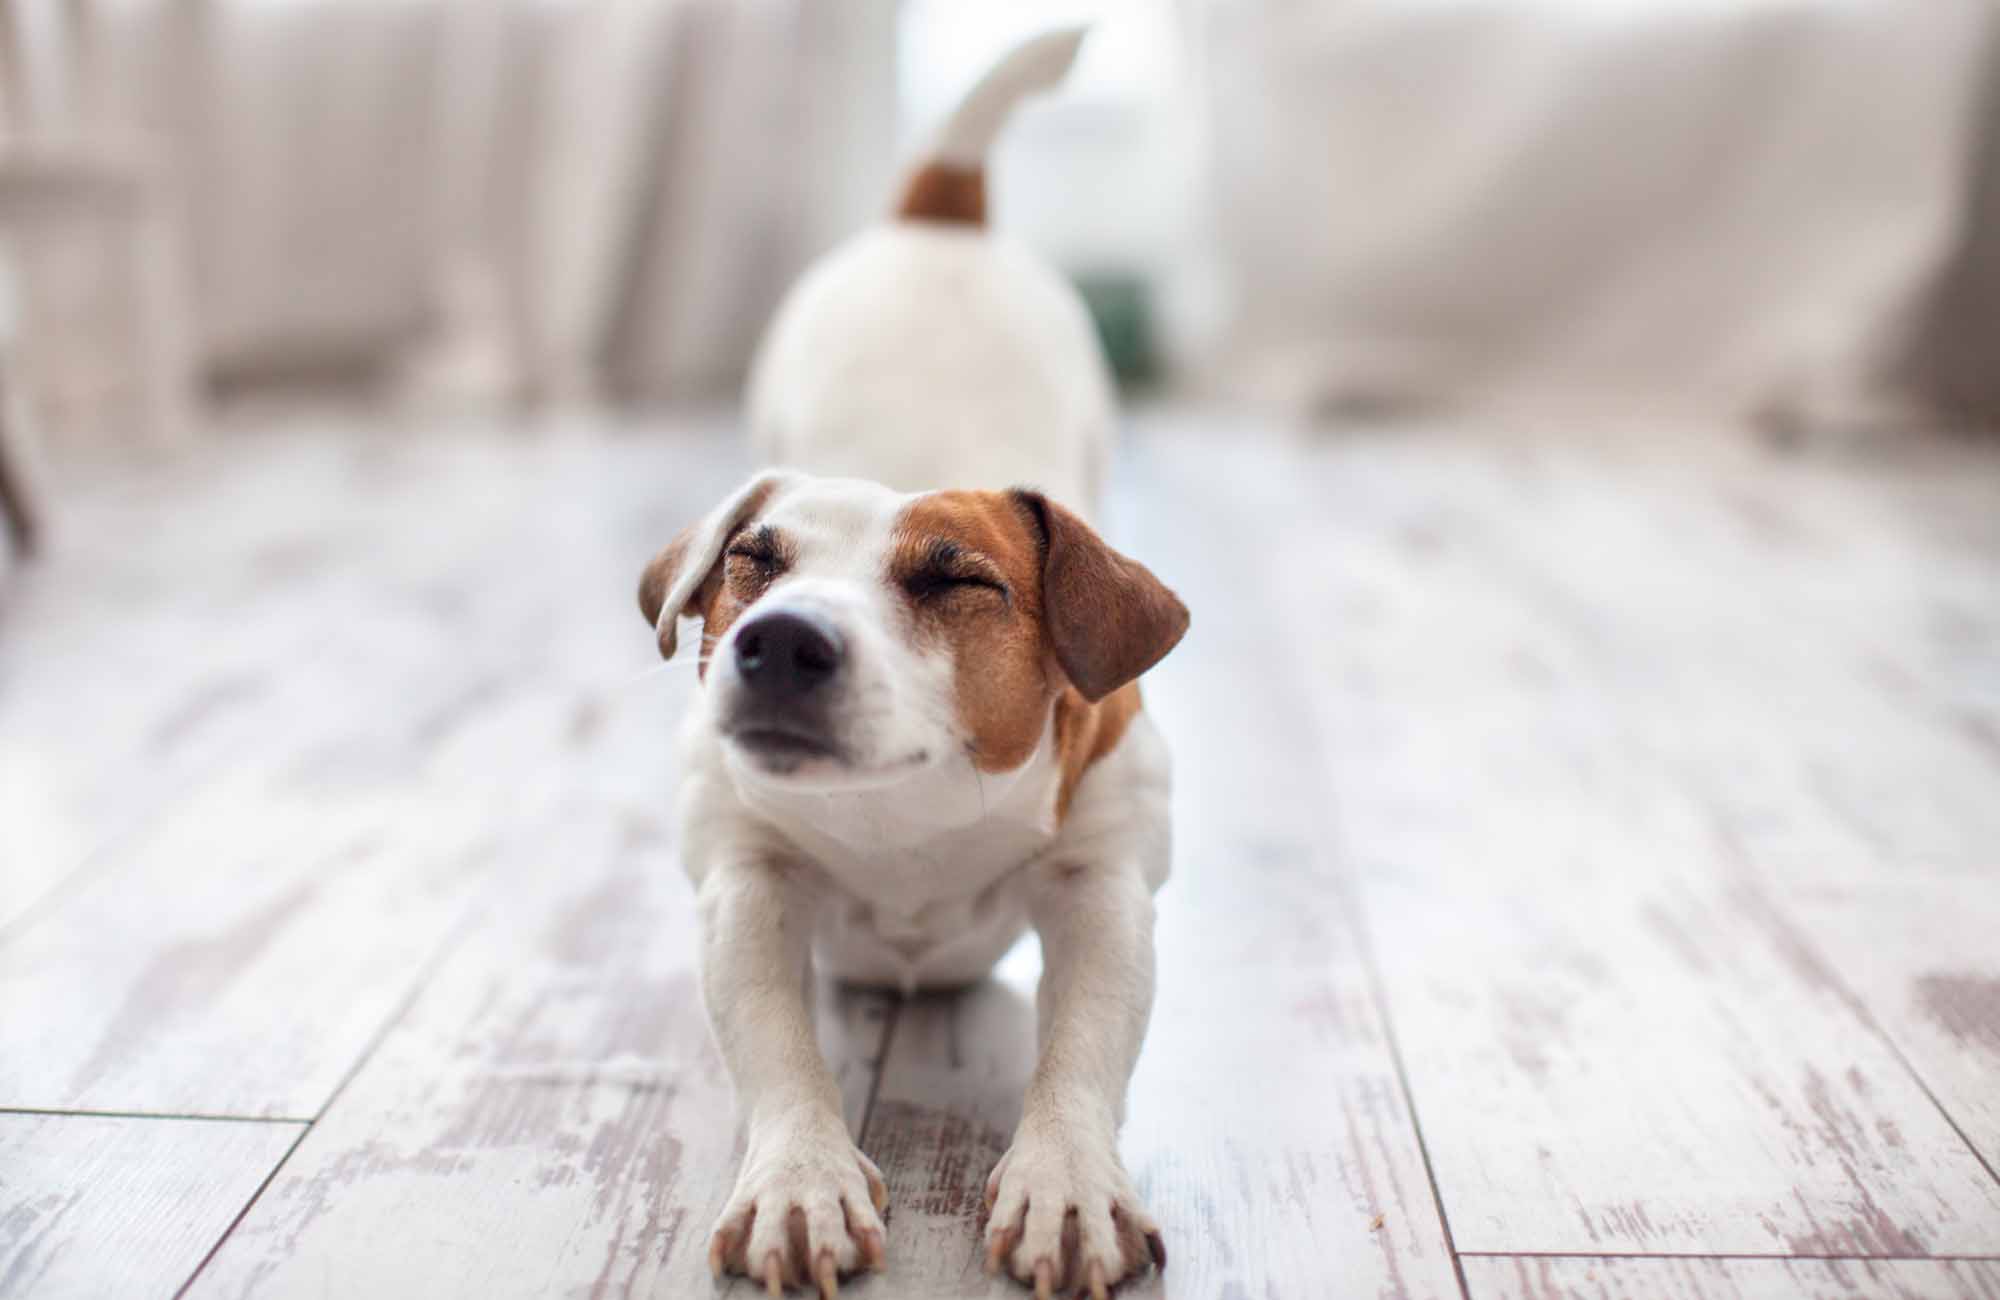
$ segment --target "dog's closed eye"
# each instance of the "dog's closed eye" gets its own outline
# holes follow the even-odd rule
[[[741,560],[756,571],[767,577],[783,572],[789,562],[781,539],[769,525],[744,532],[729,544],[725,554],[732,560]]]
[[[769,525],[746,531],[731,541],[725,551],[726,574],[730,587],[740,601],[753,599],[789,570],[793,562],[791,550],[785,539]]]
[[[924,603],[939,600],[957,592],[989,590],[1006,600],[1011,598],[1010,590],[989,561],[948,539],[939,539],[929,546],[920,566],[904,576],[902,585],[914,601]]]

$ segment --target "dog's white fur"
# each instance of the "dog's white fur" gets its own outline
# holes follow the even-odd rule
[[[1152,896],[1169,871],[1168,755],[1143,712],[1079,785],[1065,817],[1056,812],[1062,771],[1051,724],[1026,762],[997,774],[975,768],[959,731],[950,654],[911,635],[882,576],[894,521],[924,489],[1033,484],[1083,514],[1093,505],[1115,416],[1109,376],[1076,293],[1027,251],[979,228],[901,222],[865,233],[809,271],[778,314],[754,372],[749,401],[756,444],[783,469],[754,481],[695,528],[680,575],[659,613],[662,649],[672,654],[674,623],[749,507],[795,549],[786,573],[753,608],[807,611],[838,628],[849,649],[830,722],[844,742],[841,759],[809,758],[776,768],[728,739],[725,722],[742,686],[734,652],[739,621],[716,643],[684,732],[683,853],[699,893],[704,996],[747,1121],[747,1156],[712,1243],[712,1264],[807,1286],[879,1262],[881,1177],[846,1132],[835,1082],[817,1050],[810,1008],[811,971],[908,990],[976,981],[1033,924],[1045,959],[1038,997],[1040,1055],[1013,1144],[990,1178],[993,1258],[1020,1280],[1098,1289],[1143,1267],[1131,1244],[1158,1240],[1116,1153],[1116,1130],[1153,997]],[[1016,97],[1061,78],[1082,33],[1064,31],[1031,42],[994,69],[942,132],[939,156],[975,164]],[[807,1248],[799,1258],[788,1225],[802,1214]],[[1065,1258],[1064,1218],[1077,1215],[1076,1249]]]
[[[1115,425],[1113,389],[1087,313],[1074,289],[1038,257],[1017,243],[981,227],[896,221],[864,232],[809,269],[780,308],[760,351],[749,385],[750,424],[756,448],[771,463],[870,479],[907,491],[1033,485],[1088,517],[1093,510]],[[975,169],[1020,96],[1058,83],[1075,57],[1085,30],[1073,27],[1039,36],[1008,54],[968,93],[937,134],[930,159]]]
[[[1114,427],[1112,391],[1090,321],[1074,290],[1031,252],[1001,235],[973,227],[898,221],[865,232],[810,268],[780,309],[752,374],[749,399],[750,425],[760,456],[823,474],[863,477],[908,491],[947,487],[1003,488],[1030,483],[1087,516],[1093,512]]]

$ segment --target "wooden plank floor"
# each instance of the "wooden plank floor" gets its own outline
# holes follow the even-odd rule
[[[1937,445],[1787,458],[1699,430],[1612,441],[1498,427],[1282,437],[1239,421],[1169,410],[1136,421],[1111,527],[1182,591],[1196,630],[1148,684],[1177,756],[1176,875],[1160,899],[1161,990],[1123,1136],[1127,1163],[1169,1236],[1173,1264],[1129,1293],[1189,1297],[2000,1297],[2000,448]],[[740,1140],[692,981],[690,896],[674,854],[670,731],[692,683],[682,667],[654,671],[629,592],[643,557],[747,468],[722,416],[645,430],[572,427],[503,435],[291,426],[79,489],[54,556],[0,592],[0,1295],[718,1295],[702,1258]],[[891,1182],[890,1272],[852,1285],[857,1297],[1010,1296],[977,1268],[978,1189],[1011,1130],[1032,1057],[1033,942],[970,995],[909,1001],[823,989],[820,1024],[857,1135]]]
[[[8,1294],[93,1300],[97,1296],[158,1294],[193,1271],[303,1132],[300,1123],[4,1113],[0,1118],[0,1285]]]

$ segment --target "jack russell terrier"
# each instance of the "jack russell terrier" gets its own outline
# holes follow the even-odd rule
[[[1110,548],[1088,524],[1112,434],[1115,402],[1106,366],[1079,296],[1031,253],[984,231],[983,156],[1017,99],[1061,81],[1083,36],[1067,29],[1024,43],[988,72],[956,109],[907,186],[893,221],[861,235],[810,269],[778,312],[750,379],[749,412],[759,450],[783,468],[758,475],[671,542],[644,571],[639,604],[670,659],[681,617],[701,620],[699,691],[685,730],[682,850],[700,900],[702,986],[716,1038],[746,1114],[747,1154],[710,1244],[711,1268],[834,1295],[839,1277],[885,1264],[884,1180],[846,1131],[835,1081],[817,1048],[810,1006],[811,973],[905,990],[962,986],[981,978],[1032,924],[1045,959],[1037,997],[1039,1056],[1012,1145],[988,1178],[987,1262],[1046,1296],[1064,1286],[1096,1296],[1164,1259],[1163,1242],[1119,1159],[1116,1134],[1154,993],[1153,894],[1169,874],[1169,760],[1141,705],[1137,678],[1170,651],[1189,625],[1184,605],[1146,569]]]

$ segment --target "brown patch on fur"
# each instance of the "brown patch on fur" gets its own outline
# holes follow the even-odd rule
[[[1064,691],[1057,701],[1055,716],[1055,737],[1061,760],[1062,779],[1058,792],[1056,808],[1058,821],[1065,819],[1076,789],[1088,769],[1113,750],[1142,706],[1139,684],[1131,681],[1093,705],[1072,688]]]
[[[756,524],[754,516],[735,527],[724,542],[724,552],[712,571],[711,579],[698,594],[702,598],[699,606],[691,600],[689,608],[698,611],[703,622],[697,676],[705,679],[706,665],[719,641],[743,612],[761,596],[792,561],[792,544],[781,536],[773,537],[774,549],[783,558],[776,569],[767,569],[746,558],[730,554],[728,548],[736,538]]]
[[[958,717],[968,736],[975,766],[989,772],[1012,770],[1032,756],[1062,682],[1055,676],[1042,611],[1040,554],[1036,537],[1007,494],[982,491],[943,491],[922,497],[907,508],[896,528],[887,571],[892,585],[903,593],[919,634],[942,641],[950,649],[956,672]],[[963,555],[985,561],[1006,587],[1005,593],[982,587],[940,588],[921,593],[911,586],[934,567],[938,542],[949,543]]]
[[[714,643],[749,601],[729,602],[724,576],[730,565],[726,552],[731,540],[754,523],[778,484],[775,479],[759,485],[743,503],[735,521],[726,528],[720,540],[720,552],[679,613],[698,616],[704,624],[698,675],[705,676],[705,663]],[[664,602],[688,560],[689,553],[706,542],[705,531],[711,521],[706,518],[683,529],[644,569],[637,597],[643,616],[657,627]],[[671,625],[659,635],[663,656],[671,658]]]
[[[1012,494],[1019,507],[1033,517],[1042,535],[1044,601],[1048,614],[1048,635],[1063,672],[1086,700],[1098,701],[1151,668],[1177,644],[1189,626],[1189,614],[1180,599],[1147,569],[1112,549],[1076,514],[1036,493],[1018,490]]]
[[[968,736],[974,765],[984,771],[1012,770],[1032,755],[1053,712],[1062,771],[1057,815],[1065,815],[1076,787],[1090,766],[1113,749],[1142,705],[1135,678],[1171,649],[1188,624],[1184,606],[1144,568],[1114,551],[1074,514],[1027,492],[949,491],[927,494],[908,507],[896,528],[888,568],[889,582],[904,595],[918,633],[946,644],[954,663],[958,717]]]
[[[986,220],[985,176],[982,168],[959,168],[935,160],[921,165],[909,179],[894,213],[899,219],[983,226]]]
[[[641,612],[649,624],[657,624],[667,593],[684,564],[701,526],[698,522],[682,530],[648,564],[643,571],[638,591],[638,601]]]

